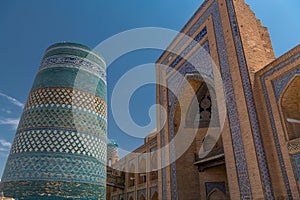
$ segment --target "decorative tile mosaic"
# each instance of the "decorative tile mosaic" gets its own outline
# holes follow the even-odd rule
[[[295,142],[297,143],[289,143],[287,148],[288,148],[289,151],[295,151],[300,149],[300,142]]]
[[[106,101],[106,83],[98,77],[86,71],[73,68],[65,67],[58,67],[48,68],[43,70],[39,72],[35,78],[31,91],[41,88],[50,87],[58,87],[73,88],[87,92],[95,95],[101,98]]]
[[[105,138],[87,134],[83,134],[78,132],[74,132],[62,130],[33,130],[29,131],[24,131],[17,134],[14,140],[14,143],[11,148],[11,153],[16,154],[16,153],[33,152],[54,152],[63,153],[80,154],[90,156],[101,159],[101,160],[105,159],[105,154],[104,156],[105,149],[104,149],[106,142]]]
[[[31,152],[29,153],[25,153],[11,154],[10,158],[7,162],[5,170],[2,179],[3,182],[9,181],[13,181],[38,180],[45,180],[68,181],[91,183],[99,185],[106,185],[106,163],[103,163],[103,161],[89,156],[71,154],[61,153],[57,153]]]
[[[272,81],[274,89],[275,94],[278,102],[280,98],[280,97],[282,93],[286,87],[290,80],[292,80],[292,77],[296,75],[296,74],[300,74],[300,67],[298,67],[293,70],[275,80]]]
[[[102,57],[98,55],[95,54],[93,50],[87,50],[83,48],[74,47],[73,45],[68,46],[64,45],[65,46],[59,46],[55,48],[52,47],[48,48],[44,55],[42,62],[43,63],[47,58],[57,56],[57,57],[61,57],[76,56],[93,62],[98,65],[96,66],[99,68],[105,69],[106,66],[104,61]]]
[[[94,135],[98,135],[104,137],[106,136],[106,119],[102,118],[99,114],[98,116],[90,113],[78,110],[68,109],[57,108],[51,107],[49,108],[41,107],[38,109],[33,109],[24,111],[20,120],[17,130],[18,132],[26,130],[37,129],[42,129],[42,128],[46,129],[50,128],[55,129],[62,129],[78,131],[88,133],[90,133]]]
[[[69,108],[76,109],[84,111],[103,116],[105,118],[107,118],[106,105],[105,101],[101,98],[90,93],[83,91],[75,89],[70,88],[54,87],[47,87],[32,91],[29,96],[25,106],[24,111],[31,109],[55,107],[56,108]]]
[[[210,193],[211,192],[215,189],[217,189],[224,193],[225,196],[226,194],[226,190],[225,183],[223,182],[206,182],[205,185],[206,193],[206,197],[208,200],[208,196]]]
[[[291,155],[292,165],[293,163],[293,167],[295,174],[297,182],[298,181],[300,181],[300,153],[296,154]]]
[[[64,200],[85,199],[96,200],[101,199],[105,199],[105,188],[104,186],[86,183],[70,182],[62,181],[56,182],[58,181],[40,181],[34,180],[36,181],[14,181],[6,182],[4,186],[0,190],[6,191],[4,196],[13,196],[18,199],[35,200],[45,199],[50,200]],[[36,191],[39,191],[39,194],[47,194],[47,196],[43,195],[44,196],[38,195]],[[71,197],[69,191],[72,191],[72,195]],[[24,194],[28,195],[24,198]]]

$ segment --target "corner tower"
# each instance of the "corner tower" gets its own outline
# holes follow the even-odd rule
[[[105,199],[106,191],[106,132],[107,122],[106,99],[106,85],[105,62],[99,54],[86,46],[72,43],[58,43],[49,47],[46,51],[35,79],[20,120],[12,147],[6,165],[3,175],[1,188],[5,196],[23,199],[75,199],[79,198],[92,199]]]

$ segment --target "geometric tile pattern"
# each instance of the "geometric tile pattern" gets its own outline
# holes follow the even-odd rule
[[[300,153],[296,154],[292,154],[291,157],[293,167],[297,182],[298,181],[300,181]]]
[[[295,151],[300,149],[300,142],[291,142],[293,143],[289,143],[287,148],[288,148],[289,151]]]
[[[104,100],[90,93],[81,90],[69,88],[51,87],[46,87],[48,88],[43,88],[32,91],[25,106],[24,110],[37,108],[44,107],[54,107],[71,108],[85,111],[91,112],[91,113],[103,116],[105,118],[107,117],[106,108],[105,110],[106,104]]]
[[[32,109],[24,111],[20,121],[17,130],[18,132],[35,128],[62,128],[68,130],[76,130],[81,132],[90,133],[94,135],[99,135],[105,138],[106,132],[106,120],[102,116],[93,114],[82,110],[74,110],[70,108],[57,108],[53,106],[49,108]]]
[[[13,153],[36,152],[51,152],[79,154],[90,156],[101,159],[102,160],[106,158],[104,154],[105,150],[105,139],[96,136],[84,134],[83,133],[60,130],[31,130],[21,132],[16,135],[14,144],[12,145],[11,152]]]
[[[293,77],[294,76],[297,74],[300,74],[300,67],[296,67],[298,68],[293,69],[293,71],[291,71],[284,75],[280,77],[275,80],[272,81],[274,89],[275,94],[278,102],[282,93],[286,87],[286,86]]]
[[[65,43],[52,45],[46,52],[23,111],[6,165],[3,175],[1,188],[6,196],[24,199],[72,199],[76,198],[85,199],[106,199],[106,159],[107,153],[106,137],[107,123],[106,98],[106,83],[100,72],[105,73],[103,59],[91,51],[89,56],[89,49],[77,44]],[[50,56],[55,56],[56,60],[49,60]],[[72,56],[77,58],[71,60]],[[56,65],[56,61],[61,63]],[[61,191],[62,187],[66,190]]]
[[[213,191],[215,189],[217,189],[221,191],[221,193],[222,191],[225,196],[226,194],[226,190],[225,183],[223,182],[206,182],[205,184],[206,192],[206,196],[208,200],[208,196],[212,190]]]
[[[28,154],[28,153],[15,154],[8,160],[6,169],[4,174],[2,178],[3,181],[10,180],[8,181],[23,180],[59,180],[92,183],[99,185],[105,185],[106,172],[105,168],[97,167],[105,164],[98,159],[81,155],[74,155],[62,153],[58,153],[52,154],[46,153],[36,152]]]
[[[268,166],[264,147],[262,142],[260,126],[259,125],[257,113],[255,106],[254,97],[249,75],[248,67],[247,65],[240,33],[235,11],[234,9],[233,0],[226,0],[229,16],[230,21],[233,35],[233,38],[237,55],[240,73],[241,75],[244,92],[245,97],[250,121],[251,127],[255,148],[257,159],[263,187],[264,195],[266,199],[275,199],[273,190]]]
[[[99,76],[99,78],[103,79],[104,81],[106,80],[106,76],[105,69],[97,67],[93,62],[86,60],[88,59],[81,58],[74,56],[63,57],[59,56],[52,56],[52,57],[45,59],[41,64],[41,66],[39,70],[40,71],[44,69],[54,67],[58,65],[69,66],[77,68],[79,68],[82,70],[90,71],[92,73]],[[80,66],[78,65],[79,63],[80,65]]]
[[[93,199],[91,200],[105,199],[105,196],[102,195],[105,194],[105,187],[97,185],[86,183],[80,183],[80,184],[72,182],[62,181],[59,182],[55,181],[44,181],[37,180],[33,181],[11,181],[6,183],[7,192],[4,194],[7,196],[15,196],[15,198],[30,200],[38,200],[42,199],[55,200],[63,200],[86,199]],[[40,197],[42,196],[36,197],[36,191],[42,194],[48,195],[48,197]],[[72,191],[72,197],[66,198],[69,195],[69,191]],[[22,198],[26,192],[27,198]],[[28,184],[30,188],[23,186]]]

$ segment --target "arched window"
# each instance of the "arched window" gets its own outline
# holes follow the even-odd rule
[[[156,180],[157,180],[158,177],[157,166],[158,168],[157,163],[157,153],[158,152],[154,151],[152,152],[151,153],[151,168],[150,179],[151,181]]]
[[[140,162],[139,160],[139,164],[138,168],[139,166],[139,172],[141,172],[137,175],[139,175],[138,179],[139,177],[139,184],[146,183],[146,175],[147,177],[146,168],[146,160],[145,158],[141,158]]]
[[[159,192],[155,191],[152,196],[151,199],[152,200],[158,200],[158,193]]]
[[[139,198],[139,200],[145,200],[145,197],[142,193]]]
[[[209,194],[207,199],[210,200],[225,200],[225,197],[224,193],[217,189],[215,189]]]
[[[298,138],[300,138],[300,76],[296,76],[289,84],[286,88],[281,98],[281,106],[283,115],[283,119],[285,123],[287,131],[288,139],[291,140]]]
[[[135,168],[134,164],[131,164],[129,169],[130,171],[130,173],[128,175],[128,186],[131,187],[135,185]]]

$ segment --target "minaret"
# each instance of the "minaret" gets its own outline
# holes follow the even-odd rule
[[[22,114],[3,175],[0,190],[4,192],[4,196],[23,199],[105,199],[106,191],[106,142],[107,130],[106,83],[105,62],[99,54],[86,46],[72,43],[58,43],[49,47],[45,53]]]
[[[115,142],[109,142],[111,143],[107,144],[107,165],[110,166],[114,164],[118,161],[118,144]]]

